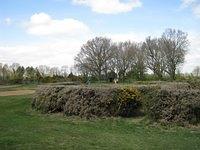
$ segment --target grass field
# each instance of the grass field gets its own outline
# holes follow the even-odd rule
[[[189,150],[187,149],[196,150],[200,149],[200,129],[198,128],[166,127],[155,125],[146,124],[142,117],[135,119],[131,118],[127,119],[117,118],[88,120],[72,117],[65,117],[61,114],[45,115],[31,109],[31,95],[22,95],[20,96],[0,96],[0,149],[51,149],[79,149],[83,150],[94,149],[110,149],[108,150],[117,149],[142,149],[140,150],[149,149],[164,149]]]

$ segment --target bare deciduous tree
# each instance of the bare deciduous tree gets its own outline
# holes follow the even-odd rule
[[[151,70],[152,72],[153,70],[154,75],[155,75],[160,79],[162,79],[162,77],[166,67],[165,60],[165,56],[163,51],[162,50],[161,44],[160,40],[156,38],[152,39],[150,38],[152,37],[147,37],[145,41],[142,46],[143,51],[144,49],[146,59],[144,60],[146,60],[146,64],[147,68]]]
[[[4,64],[0,63],[0,80],[4,79],[3,78],[3,65]]]
[[[10,67],[10,68],[12,72],[12,74],[11,74],[13,79],[15,79],[17,76],[17,70],[20,66],[20,64],[18,63],[13,63]]]
[[[200,75],[200,66],[196,66],[193,71],[194,72],[192,72],[194,76],[199,77]]]
[[[50,67],[45,65],[41,65],[37,68],[36,68],[39,72],[42,77],[45,77],[47,74],[49,77],[50,73]]]
[[[133,65],[135,60],[136,50],[136,45],[135,43],[131,43],[130,41],[126,42],[122,42],[118,43],[116,48],[115,51],[115,64],[117,72],[120,78],[121,79],[123,80],[128,70],[129,72],[130,70]]]
[[[134,67],[131,69],[135,70],[134,72],[136,73],[137,79],[141,80],[145,78],[144,77],[146,70],[146,66],[145,61],[146,61],[144,49],[143,51],[141,44],[138,44],[136,48],[137,48],[136,53],[137,51],[135,59],[136,60],[135,63]]]
[[[179,30],[171,29],[167,29],[163,34],[161,39],[162,43],[162,49],[165,55],[166,61],[166,66],[167,66],[165,70],[169,75],[172,80],[175,80],[175,75],[176,71],[179,66],[179,65],[183,64],[185,57],[185,55],[187,51],[189,43],[187,37],[187,33],[185,33]]]
[[[69,67],[66,65],[61,67],[61,72],[64,77],[68,77],[67,76],[69,72]]]
[[[90,73],[98,77],[99,81],[101,78],[103,73],[107,74],[106,73],[108,72],[108,65],[111,60],[113,57],[114,53],[113,49],[113,45],[110,39],[105,38],[101,37],[97,37],[89,41],[81,47],[81,49],[80,53],[76,56],[75,61],[76,67],[83,73]]]
[[[50,76],[57,76],[61,74],[61,73],[58,67],[53,67],[51,68],[50,69]]]
[[[7,64],[4,64],[3,68],[2,69],[2,78],[3,80],[7,80],[9,78],[10,72],[9,68]]]

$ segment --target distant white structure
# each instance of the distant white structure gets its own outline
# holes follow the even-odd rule
[[[114,81],[115,84],[119,83],[118,82],[118,78],[115,78]]]

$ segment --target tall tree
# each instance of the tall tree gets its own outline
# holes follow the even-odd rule
[[[40,65],[37,69],[42,77],[49,76],[50,76],[50,67],[45,65]]]
[[[194,72],[192,72],[194,76],[199,77],[200,75],[200,66],[196,66],[193,71]]]
[[[2,70],[2,80],[7,82],[8,81],[10,77],[10,74],[11,70],[10,72],[9,68],[7,64],[4,64]]]
[[[162,79],[166,66],[165,59],[165,55],[162,49],[161,41],[158,39],[157,38],[151,39],[151,37],[147,37],[145,41],[144,43],[143,41],[142,49],[144,50],[146,59],[145,58],[146,62],[147,68],[151,70],[158,78],[158,79]]]
[[[68,77],[67,76],[69,72],[69,67],[66,65],[61,67],[61,72],[64,77]]]
[[[52,67],[50,70],[50,71],[51,76],[57,76],[61,74],[59,68],[57,67]]]
[[[0,63],[0,82],[3,78],[3,65],[4,64]]]
[[[101,78],[103,73],[106,75],[109,69],[108,67],[109,63],[113,57],[114,53],[113,49],[113,45],[110,39],[105,38],[101,37],[97,37],[89,41],[81,47],[81,49],[80,53],[76,56],[75,60],[76,66],[79,70],[80,71],[84,73],[89,73],[98,77],[99,81]]]
[[[35,81],[36,79],[36,70],[32,67],[27,67],[25,70],[25,78],[30,81]]]
[[[145,54],[143,48],[142,50],[140,43],[139,45],[138,43],[137,48],[136,54],[135,61],[136,59],[135,64],[133,67],[133,68],[135,71],[137,79],[142,80],[144,79],[146,70],[146,67],[145,60],[146,62],[145,58]]]
[[[162,48],[166,58],[166,66],[167,66],[165,70],[169,75],[172,80],[175,80],[176,71],[179,66],[184,63],[185,56],[188,49],[189,42],[188,41],[187,37],[187,33],[185,33],[180,30],[171,29],[167,29],[163,34],[161,39],[162,41]]]
[[[127,72],[128,70],[129,72],[131,68],[135,62],[134,63],[135,59],[136,52],[137,48],[136,50],[136,44],[129,41],[125,42],[121,42],[117,44],[117,48],[115,50],[115,61],[116,69],[120,79],[124,80],[125,76]]]
[[[42,76],[38,68],[36,68],[35,71],[36,71],[35,76],[36,74],[36,79],[38,83],[42,81],[44,78],[44,76]]]
[[[23,66],[19,66],[16,71],[16,78],[15,79],[17,83],[22,83],[24,76],[25,70]]]
[[[21,65],[18,63],[13,63],[10,67],[10,69],[12,72],[11,71],[12,75],[11,73],[12,80],[16,80],[17,76],[17,72],[16,74],[18,67]]]

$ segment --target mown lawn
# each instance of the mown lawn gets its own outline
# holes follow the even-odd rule
[[[41,149],[78,149],[82,150],[95,149],[135,149],[133,150],[142,149],[140,150],[149,149],[164,149],[168,150],[175,149],[196,150],[200,149],[200,128],[192,129],[177,127],[169,128],[158,126],[147,125],[142,121],[138,121],[138,119],[122,119],[118,118],[110,119],[102,119],[90,120],[90,121],[83,119],[71,117],[64,117],[60,114],[48,115],[41,114],[38,112],[31,110],[31,96],[12,96],[8,97],[0,97],[0,149]]]

